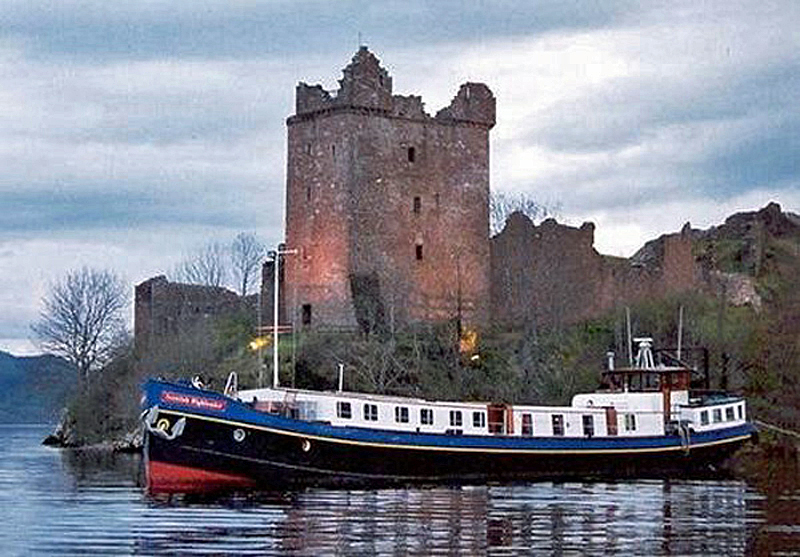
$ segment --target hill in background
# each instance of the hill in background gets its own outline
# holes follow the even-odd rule
[[[29,357],[17,357],[0,351],[0,423],[55,423],[77,383],[77,376],[74,368],[63,359],[49,355]]]

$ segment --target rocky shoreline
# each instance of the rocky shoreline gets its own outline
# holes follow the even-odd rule
[[[134,430],[127,432],[120,436],[95,443],[86,443],[77,433],[74,421],[65,410],[53,432],[42,440],[43,445],[56,448],[88,450],[102,450],[119,453],[137,453],[143,451],[144,431],[140,424]]]

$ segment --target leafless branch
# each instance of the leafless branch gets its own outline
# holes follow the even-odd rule
[[[178,281],[209,286],[222,286],[226,283],[228,276],[226,247],[219,243],[211,242],[179,264],[175,271],[175,276]]]
[[[112,272],[84,268],[69,274],[62,280],[52,285],[49,294],[42,299],[43,307],[39,319],[32,327],[44,350],[62,356],[76,366],[84,380],[88,380],[90,372],[95,371],[107,362],[118,345],[120,338],[125,335],[126,324],[123,313],[128,301],[128,291],[124,282]]]
[[[254,234],[248,233],[239,233],[231,244],[230,255],[234,279],[240,288],[239,292],[242,297],[247,295],[252,279],[257,276],[258,272],[263,260],[265,248],[263,244],[258,240]]]
[[[524,193],[507,193],[495,191],[490,194],[490,227],[491,235],[495,235],[501,231],[505,225],[507,219],[513,212],[521,212],[530,218],[533,222],[552,216],[556,216],[560,210],[558,206],[549,206],[534,200],[528,195]]]

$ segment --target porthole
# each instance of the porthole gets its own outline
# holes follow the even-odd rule
[[[311,449],[311,444],[310,440],[304,438],[301,442],[301,450],[306,453],[308,453]]]
[[[237,442],[241,442],[245,439],[246,435],[245,431],[242,428],[238,428],[233,431],[233,439]]]

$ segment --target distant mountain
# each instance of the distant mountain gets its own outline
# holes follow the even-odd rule
[[[29,357],[17,357],[0,351],[0,423],[55,423],[69,395],[76,385],[77,377],[75,369],[63,359],[48,355]]]

